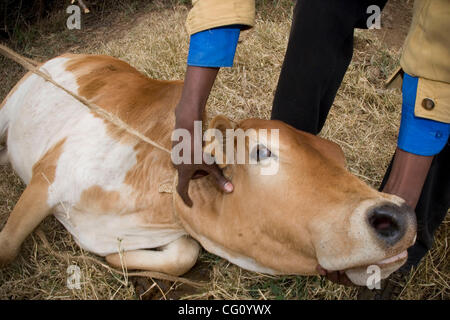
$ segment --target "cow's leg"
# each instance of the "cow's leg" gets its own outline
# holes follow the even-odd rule
[[[159,249],[162,250],[141,250],[127,251],[120,255],[119,253],[109,255],[105,258],[109,264],[117,268],[121,268],[123,264],[128,269],[136,269],[160,272],[177,276],[184,274],[193,267],[196,262],[200,249],[199,244],[191,238],[187,237],[182,237]]]
[[[41,221],[51,213],[51,208],[47,205],[48,188],[48,184],[44,179],[38,178],[33,178],[23,193],[9,217],[3,229],[0,233],[0,266],[4,266],[13,260],[19,252],[21,245],[27,236],[38,226]]]

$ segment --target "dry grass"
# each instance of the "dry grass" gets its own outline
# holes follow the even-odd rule
[[[371,31],[357,31],[354,57],[321,135],[340,144],[346,154],[349,169],[375,188],[380,182],[394,149],[399,122],[401,97],[398,92],[383,90],[382,82],[399,61],[399,50],[386,48]],[[24,50],[42,61],[65,51],[108,54],[125,60],[150,77],[161,79],[183,79],[189,39],[183,27],[188,8],[183,5],[169,5],[165,2],[154,2],[140,9],[139,16],[134,20],[126,10],[105,18],[101,28],[89,28],[81,32],[51,31],[39,35],[39,41],[31,41]],[[93,256],[81,250],[60,224],[51,216],[42,223],[41,228],[48,237],[52,250],[46,248],[35,232],[24,244],[20,256],[11,266],[0,271],[0,299],[135,299],[134,289],[127,279],[85,258]],[[260,2],[256,28],[241,35],[234,68],[221,70],[209,101],[208,109],[209,117],[219,114],[224,114],[234,120],[252,117],[269,118],[272,100],[286,45],[290,26],[291,2],[286,0],[264,3]],[[199,259],[210,266],[211,280],[203,292],[184,298],[249,299],[353,299],[357,290],[339,286],[319,277],[272,277],[245,271],[211,254],[203,253]],[[448,218],[439,229],[433,249],[404,286],[400,299],[450,299],[450,266],[448,257],[449,223]],[[0,226],[4,224],[24,188],[18,177],[7,167],[0,167]],[[1,78],[0,97],[4,97],[23,72],[17,66],[0,58]],[[81,290],[69,290],[66,286],[66,269],[71,263],[81,267],[83,284]],[[50,250],[58,251],[56,256]]]

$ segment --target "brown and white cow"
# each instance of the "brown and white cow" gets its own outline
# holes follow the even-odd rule
[[[397,269],[406,261],[406,250],[414,242],[416,230],[415,215],[400,198],[375,191],[346,170],[342,152],[336,144],[297,130],[281,122],[251,119],[236,124],[241,129],[279,129],[278,174],[271,176],[260,175],[257,164],[226,165],[225,171],[232,179],[236,191],[225,195],[216,189],[209,177],[192,181],[189,192],[194,204],[192,208],[187,207],[177,194],[160,192],[161,186],[172,182],[175,172],[169,154],[141,141],[97,116],[71,96],[34,74],[27,74],[15,87],[0,106],[0,139],[6,140],[6,148],[0,151],[0,159],[9,162],[27,186],[0,234],[0,264],[4,265],[13,260],[24,240],[43,219],[53,213],[83,249],[105,257],[111,266],[120,267],[122,260],[128,268],[163,272],[175,275],[183,274],[195,264],[200,246],[246,269],[271,274],[314,275],[318,264],[329,270],[344,270],[354,283],[364,285],[367,277],[366,266],[374,264],[380,266],[384,278]],[[39,67],[61,85],[105,109],[151,139],[170,149],[174,117],[174,108],[180,97],[183,83],[179,81],[161,81],[149,79],[124,62],[108,56],[80,55],[67,54],[50,60]],[[228,126],[227,120],[211,121],[213,126]]]

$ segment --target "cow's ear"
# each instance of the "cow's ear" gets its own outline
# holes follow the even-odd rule
[[[224,116],[219,115],[213,118],[209,124],[207,132],[205,133],[206,141],[204,148],[205,153],[207,153],[214,157],[216,162],[220,168],[225,167],[227,162],[226,159],[226,130],[236,128],[236,124]]]
[[[226,129],[234,129],[236,126],[236,124],[226,117],[222,115],[217,115],[219,116],[214,117],[209,124],[208,128],[211,129],[216,129],[220,131],[225,135]]]
[[[321,138],[317,136],[313,136],[311,140],[311,144],[326,158],[338,166],[342,167],[346,167],[346,160],[343,151],[339,145],[331,141]]]

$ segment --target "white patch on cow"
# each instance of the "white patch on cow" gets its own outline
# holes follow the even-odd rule
[[[21,117],[27,113],[33,101],[31,93],[36,83],[39,79],[34,74],[27,78],[7,100],[2,110],[1,119],[8,121],[8,136],[7,143],[12,165],[17,174],[23,179],[25,183],[29,183],[31,176],[31,170],[32,166],[36,161],[36,157],[32,154],[38,153],[42,154],[43,145],[33,145],[33,141],[28,141],[34,137],[33,131],[34,127],[27,127],[27,121],[21,121]]]
[[[66,129],[73,123],[79,121],[80,117],[89,112],[83,112],[69,95],[33,73],[23,82],[6,102],[5,107],[9,122],[8,141],[8,146],[10,158],[13,167],[26,184],[30,182],[32,171],[32,166],[56,143],[67,136]],[[75,91],[77,86],[74,76],[63,69],[68,58],[55,58],[42,65],[40,70],[51,75],[54,80],[70,90]]]
[[[106,191],[113,190],[126,191],[127,186],[122,185],[126,172],[136,164],[136,159],[133,145],[121,144],[107,134],[104,120],[94,116],[86,107],[65,92],[35,75],[31,75],[18,89],[8,101],[6,105],[9,111],[10,125],[8,139],[8,143],[11,160],[22,179],[27,183],[31,180],[32,167],[49,149],[61,140],[66,139],[61,157],[58,162],[55,180],[51,187],[48,203],[51,207],[62,201],[66,201],[72,204],[78,202],[82,191],[94,185],[102,186]],[[54,80],[68,89],[77,93],[78,86],[74,75],[66,71],[64,66],[68,58],[56,58],[44,64],[40,69],[51,75]]]
[[[128,251],[140,249],[148,249],[157,248],[166,245],[187,234],[185,230],[180,227],[168,226],[153,226],[146,225],[139,213],[122,215],[114,214],[98,215],[80,212],[73,208],[69,211],[70,219],[67,218],[67,209],[60,206],[56,210],[55,215],[58,219],[72,235],[79,246],[83,249],[101,256],[105,256],[110,254],[119,252],[119,250]]]

